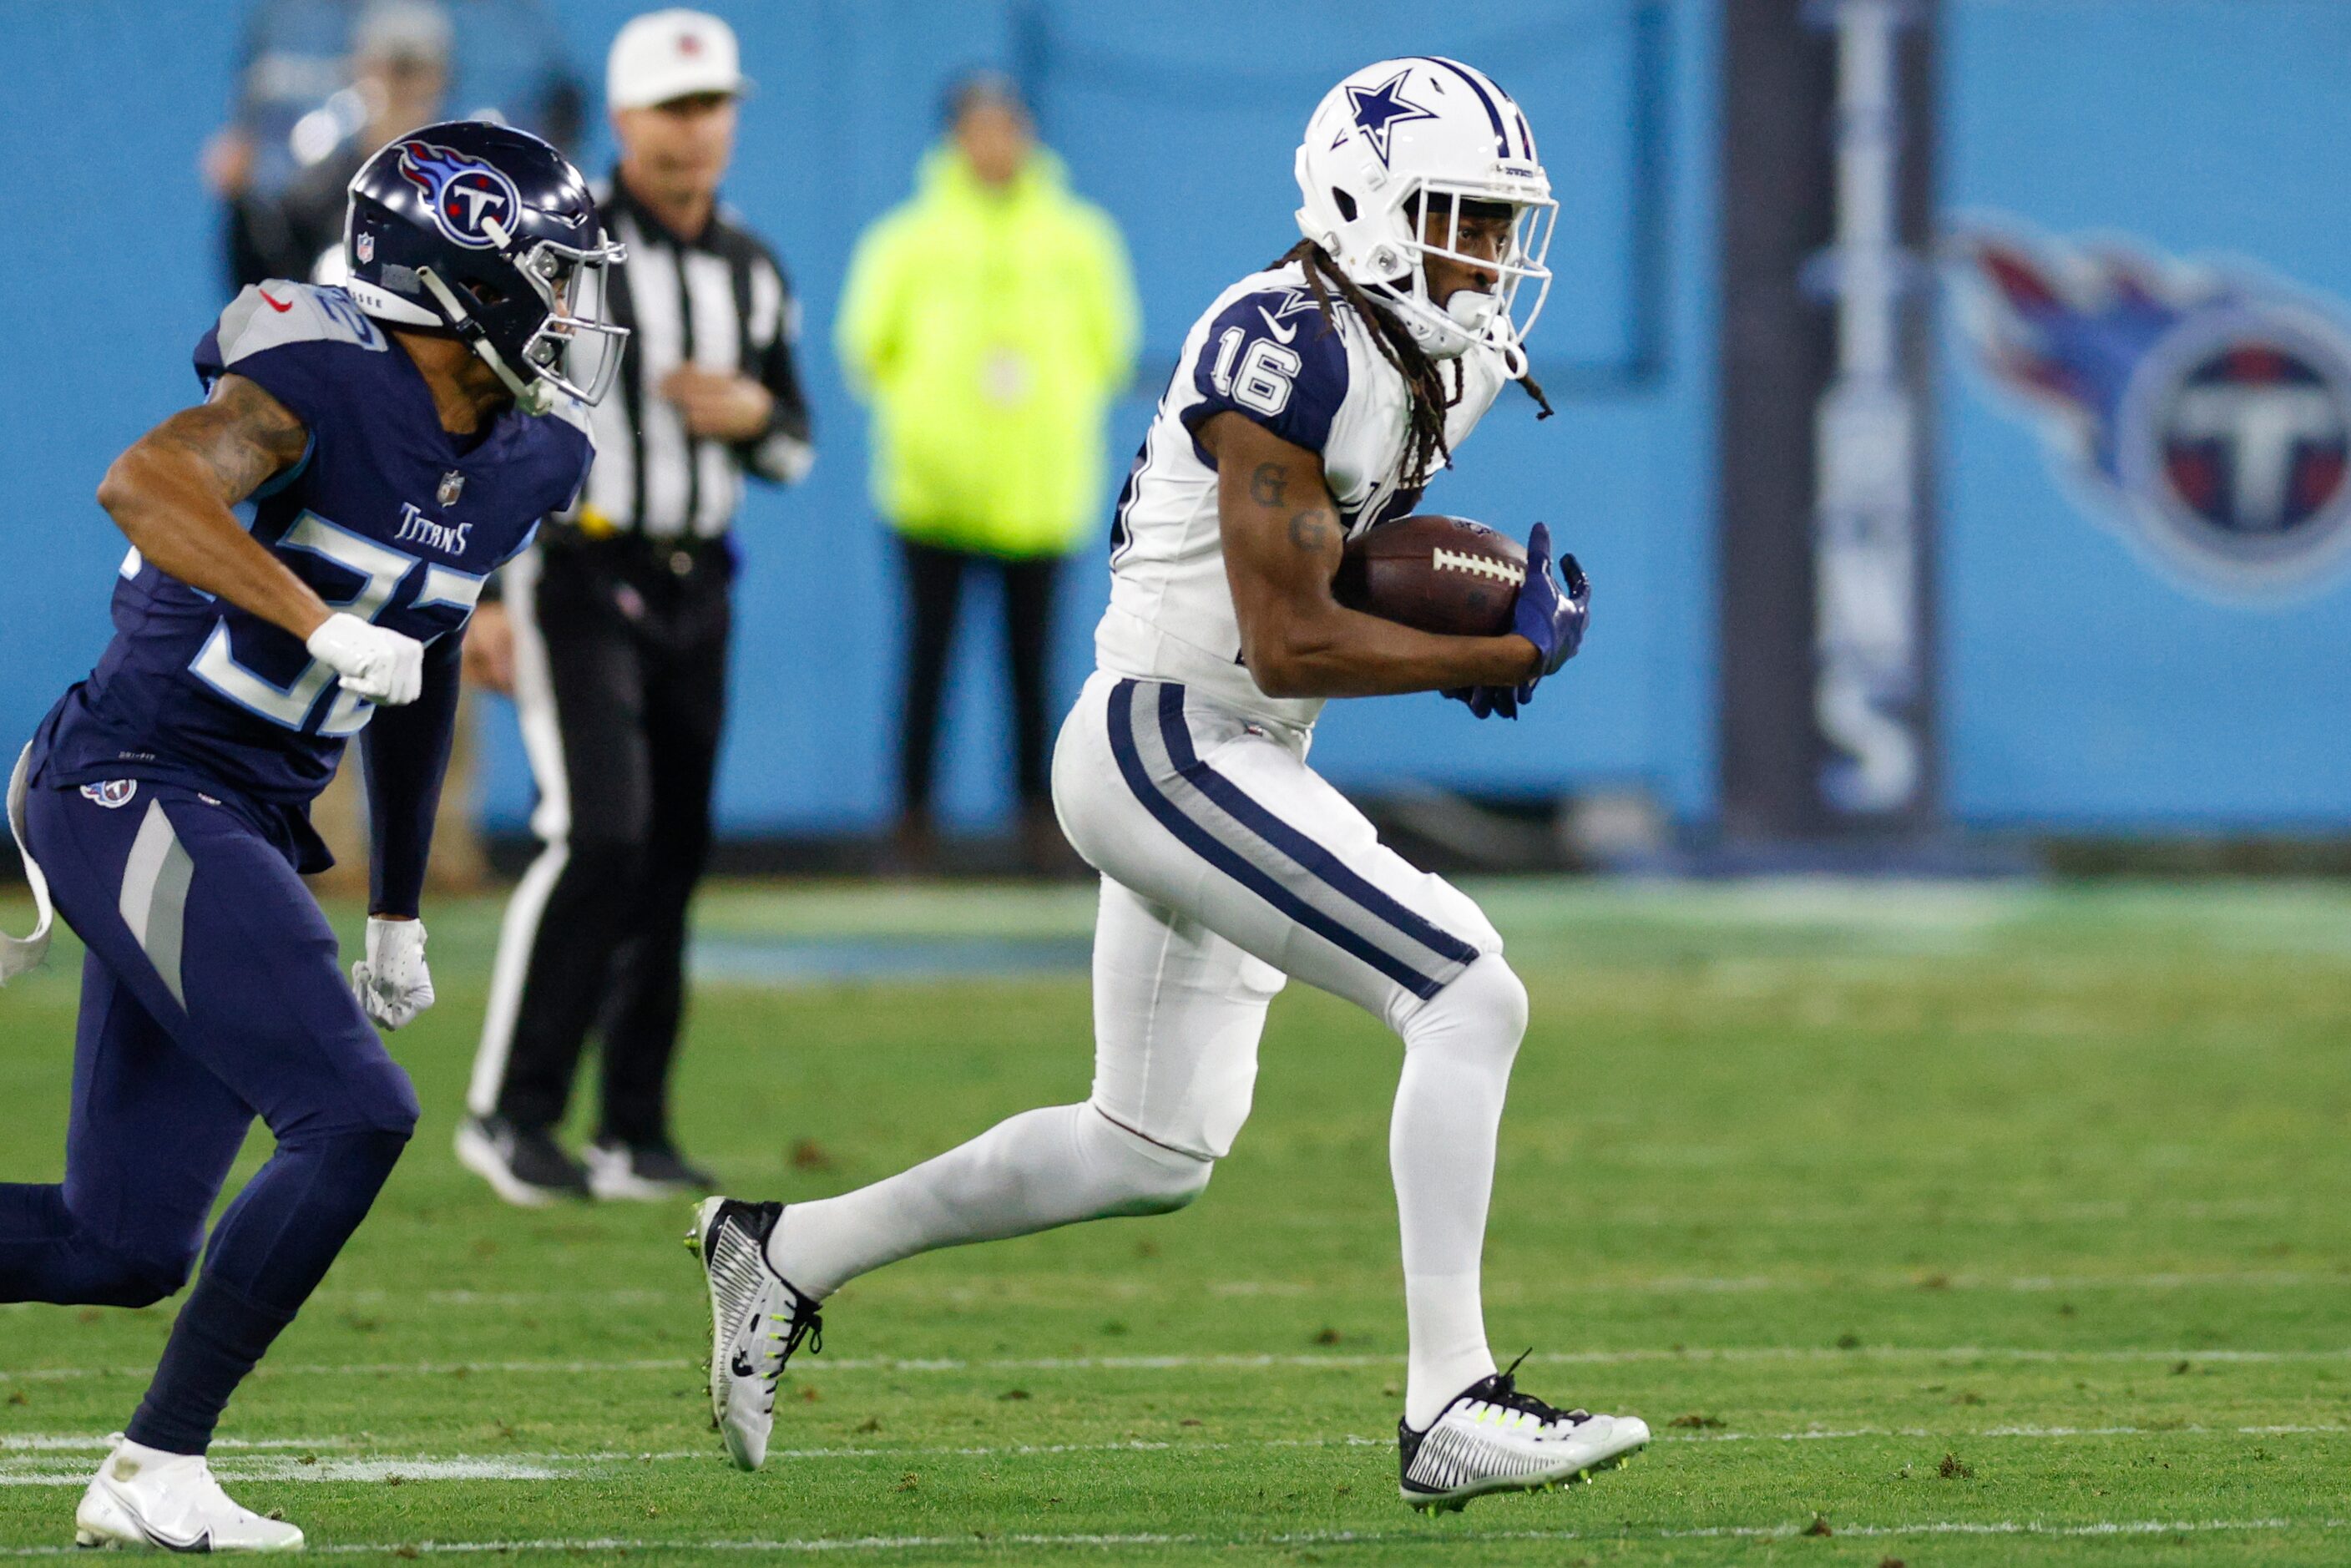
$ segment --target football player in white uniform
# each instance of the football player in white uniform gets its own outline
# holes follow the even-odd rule
[[[1086,1103],[1026,1112],[927,1163],[856,1192],[791,1207],[710,1198],[693,1232],[711,1287],[713,1409],[732,1458],[747,1469],[764,1459],[778,1374],[819,1325],[818,1304],[853,1277],[916,1252],[1101,1218],[1172,1211],[1197,1197],[1249,1114],[1265,1010],[1290,976],[1357,1002],[1401,1035],[1405,1048],[1390,1140],[1405,1278],[1410,1362],[1400,1434],[1403,1496],[1418,1507],[1456,1507],[1480,1492],[1541,1488],[1611,1467],[1648,1440],[1640,1419],[1559,1409],[1519,1390],[1489,1354],[1479,1275],[1499,1116],[1528,1004],[1493,927],[1467,896],[1381,845],[1372,824],[1305,763],[1311,728],[1324,699],[1438,690],[1506,716],[1577,650],[1587,595],[1571,557],[1554,576],[1545,530],[1536,528],[1511,633],[1489,638],[1433,635],[1339,606],[1331,588],[1348,536],[1407,511],[1509,381],[1528,383],[1521,337],[1540,306],[1553,203],[1523,114],[1489,78],[1454,60],[1416,57],[1384,61],[1350,75],[1315,110],[1296,160],[1303,240],[1276,264],[1228,288],[1195,324],[1116,508],[1113,601],[1097,635],[1099,666],[1061,733],[1054,765],[1055,804],[1069,839],[1103,876],[1093,961],[1097,1074]]]

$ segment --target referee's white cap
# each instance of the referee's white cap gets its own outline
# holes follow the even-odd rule
[[[677,7],[643,14],[625,24],[614,39],[608,59],[607,104],[616,110],[651,107],[692,95],[706,93],[743,94],[753,85],[740,71],[738,43],[732,28],[718,16]]]

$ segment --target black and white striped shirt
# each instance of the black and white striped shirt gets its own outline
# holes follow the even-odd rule
[[[615,390],[590,412],[597,457],[575,509],[562,517],[590,537],[632,531],[653,537],[716,537],[726,533],[740,503],[743,470],[780,485],[797,482],[813,464],[809,413],[793,362],[799,312],[780,267],[765,244],[721,207],[700,237],[682,242],[614,179],[599,204],[607,234],[626,246],[627,257],[610,280],[611,319],[632,329]],[[689,436],[682,412],[657,390],[670,371],[689,361],[709,371],[747,374],[763,382],[775,401],[767,430],[741,444]]]

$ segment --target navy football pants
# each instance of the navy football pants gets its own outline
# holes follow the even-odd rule
[[[415,1124],[418,1102],[343,979],[334,934],[291,865],[292,846],[261,817],[182,788],[140,781],[128,801],[111,808],[75,789],[32,789],[26,803],[28,850],[47,873],[58,910],[87,945],[63,1185],[0,1185],[0,1300],[143,1306],[176,1292],[196,1263],[212,1207],[255,1116],[275,1134],[277,1151],[227,1209],[214,1231],[203,1281],[175,1325],[171,1349],[131,1436],[174,1451],[201,1451],[228,1391],[308,1297],[367,1212]]]

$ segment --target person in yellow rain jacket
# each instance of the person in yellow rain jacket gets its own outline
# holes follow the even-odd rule
[[[873,405],[872,490],[875,507],[900,536],[910,594],[896,845],[901,869],[926,870],[934,861],[933,783],[942,692],[964,580],[977,570],[1001,575],[1024,841],[1032,865],[1048,870],[1066,855],[1050,809],[1049,654],[1057,577],[1063,559],[1097,531],[1104,501],[1105,415],[1131,373],[1141,323],[1124,247],[1110,216],[1070,192],[1061,161],[1036,142],[1029,115],[1008,79],[984,73],[965,78],[947,97],[948,136],[922,162],[915,195],[878,220],[862,237],[852,261],[837,323],[838,352],[853,387]]]

